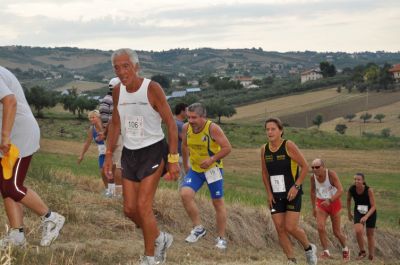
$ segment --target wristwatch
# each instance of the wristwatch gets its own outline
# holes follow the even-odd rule
[[[294,184],[294,187],[298,190],[302,189],[301,188],[301,185]]]

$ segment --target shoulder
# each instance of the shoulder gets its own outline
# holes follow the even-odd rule
[[[350,186],[348,190],[350,193],[354,193],[355,189],[355,185],[351,185],[353,186]]]

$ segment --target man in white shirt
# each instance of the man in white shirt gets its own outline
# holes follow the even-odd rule
[[[49,246],[58,236],[60,231],[64,224],[65,220],[64,216],[50,210],[34,190],[24,187],[24,182],[26,175],[33,153],[39,149],[40,131],[37,123],[26,100],[22,87],[15,76],[5,68],[0,66],[0,116],[2,121],[0,124],[1,129],[0,142],[1,163],[0,164],[0,191],[4,201],[4,205],[11,228],[6,236],[0,240],[0,248],[4,248],[10,245],[18,246],[22,246],[26,243],[23,225],[23,210],[22,205],[29,208],[42,218],[43,232],[40,246]]]

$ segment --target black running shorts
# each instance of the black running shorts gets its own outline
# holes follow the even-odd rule
[[[376,211],[367,219],[366,223],[366,227],[369,228],[375,228],[376,226],[377,215]],[[354,224],[360,223],[361,218],[366,215],[364,215],[360,213],[356,210],[354,212]]]
[[[273,198],[275,199],[275,203],[273,203],[271,211],[271,214],[284,213],[288,211],[299,212],[300,212],[301,208],[302,199],[302,195],[299,193],[296,197],[296,198],[291,201],[288,201],[287,198]]]
[[[122,173],[123,178],[137,182],[139,182],[148,176],[152,175],[161,165],[162,161],[167,162],[168,150],[168,145],[165,139],[149,146],[140,149],[134,150],[127,149],[126,147],[123,147],[121,159]],[[163,174],[166,168],[164,165]]]

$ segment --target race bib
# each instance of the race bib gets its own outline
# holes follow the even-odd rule
[[[359,213],[364,214],[366,214],[368,211],[368,205],[357,205],[357,209]]]
[[[220,169],[218,167],[214,167],[205,172],[205,176],[208,184],[210,184],[217,181],[222,179],[222,175]]]
[[[106,152],[106,146],[103,144],[97,146],[98,148],[99,155],[104,155]]]
[[[277,193],[286,192],[285,181],[284,179],[284,175],[272,175],[274,176],[270,176],[270,179],[272,187],[273,193]]]
[[[127,115],[125,118],[125,131],[128,138],[135,138],[135,139],[144,137],[144,121],[143,116],[139,116]]]

